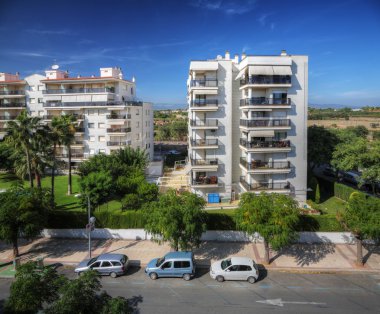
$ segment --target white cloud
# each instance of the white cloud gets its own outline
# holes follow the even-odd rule
[[[192,0],[189,4],[194,7],[206,10],[214,11],[218,11],[223,13],[227,15],[240,15],[252,11],[256,4],[257,0],[242,0],[238,1],[228,0],[210,0],[212,1],[204,0]]]
[[[58,30],[50,30],[44,29],[46,30],[40,29],[27,29],[26,31],[29,33],[40,35],[70,35],[72,34],[71,31],[67,30],[68,29]]]

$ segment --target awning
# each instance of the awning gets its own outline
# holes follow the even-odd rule
[[[254,66],[249,66],[249,75],[274,75],[273,68],[272,66],[266,65],[252,65]]]
[[[192,61],[190,64],[190,70],[193,71],[216,71],[218,68],[218,62],[206,61]]]
[[[273,66],[273,69],[274,75],[292,75],[291,67],[289,66]]]
[[[245,68],[240,71],[235,79],[235,80],[239,80],[240,79],[244,76],[245,72]]]
[[[251,131],[250,133],[251,137],[274,137],[274,130],[265,130],[261,131],[257,130],[259,131]]]
[[[192,91],[194,95],[216,95],[218,94],[218,90],[216,89],[201,89],[203,88],[197,89],[195,87],[193,91]]]

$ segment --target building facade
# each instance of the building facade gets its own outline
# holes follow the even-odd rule
[[[190,185],[193,192],[205,197],[210,194],[217,194],[224,199],[235,199],[238,193],[248,192],[259,193],[263,191],[281,193],[290,195],[301,201],[306,201],[307,157],[307,125],[308,81],[308,56],[288,55],[284,50],[279,56],[243,56],[239,62],[239,55],[231,58],[229,53],[212,60],[191,62],[188,81],[189,129],[189,161],[188,165]]]
[[[72,146],[72,161],[74,165],[96,154],[101,153],[109,154],[114,150],[127,146],[146,150],[151,160],[153,156],[153,111],[152,104],[136,100],[136,85],[134,79],[130,81],[124,79],[120,68],[100,68],[100,76],[71,78],[67,72],[59,70],[58,66],[53,66],[52,69],[46,71],[46,76],[35,74],[20,80],[18,75],[0,73],[0,137],[4,136],[7,121],[15,118],[24,108],[33,116],[40,116],[47,124],[56,116],[72,114],[77,118],[77,128],[74,142]],[[68,158],[64,147],[59,147],[56,155],[64,159]]]

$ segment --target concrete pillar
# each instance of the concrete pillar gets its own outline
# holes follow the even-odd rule
[[[250,88],[248,88],[248,98],[252,98],[252,89]]]

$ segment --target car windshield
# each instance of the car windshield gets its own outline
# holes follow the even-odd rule
[[[93,263],[97,260],[97,258],[93,258],[91,259],[90,259],[88,263],[87,264],[87,265],[91,265]]]
[[[231,259],[226,259],[228,260],[223,260],[221,263],[221,267],[223,270],[230,266],[231,264]]]
[[[160,266],[165,260],[165,257],[161,257],[163,258],[160,258],[157,260],[156,267]]]

